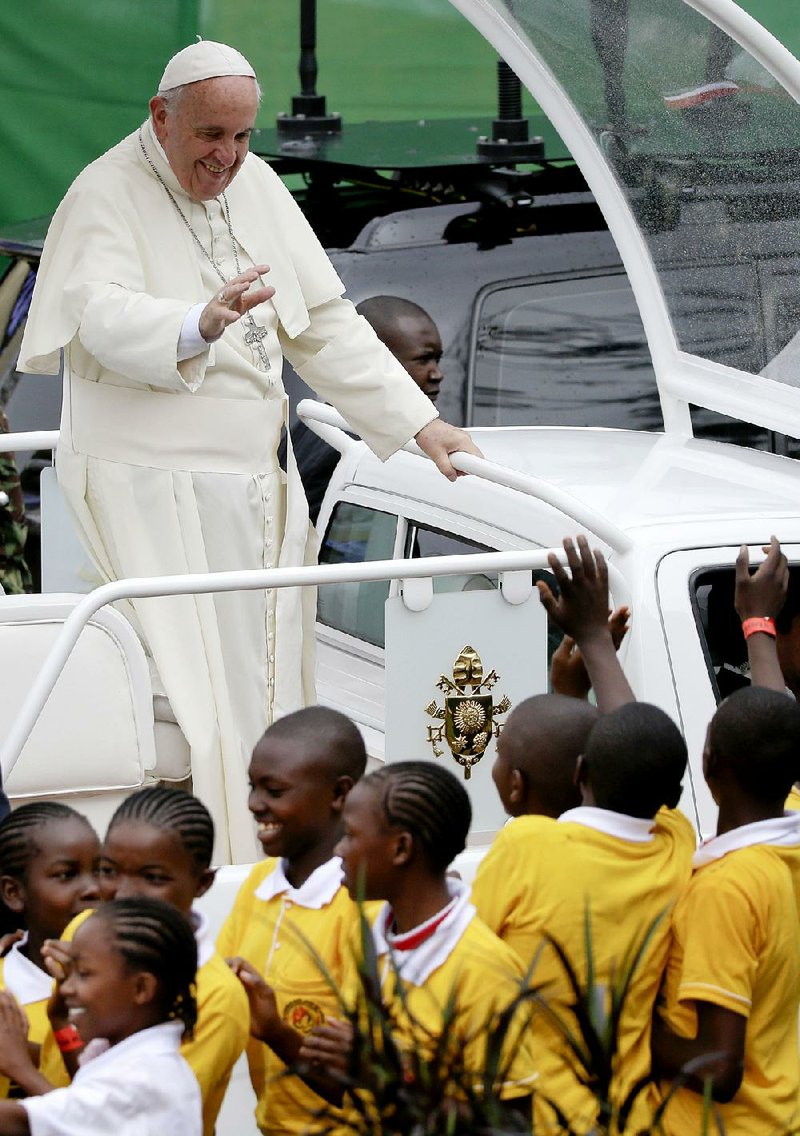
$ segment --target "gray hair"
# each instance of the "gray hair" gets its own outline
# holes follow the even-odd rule
[[[163,100],[166,110],[170,113],[175,112],[178,108],[185,92],[195,84],[191,83],[182,85],[165,90],[159,90],[156,95]],[[255,82],[258,105],[260,105],[262,100],[263,95],[262,88],[256,79]]]

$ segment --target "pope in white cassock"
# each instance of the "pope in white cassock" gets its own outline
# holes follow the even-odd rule
[[[253,69],[237,51],[206,40],[180,51],[168,64],[144,125],[81,172],[59,207],[48,233],[21,352],[21,371],[58,374],[63,350],[63,408],[57,463],[58,479],[86,546],[104,579],[302,564],[313,557],[305,498],[290,449],[284,477],[275,455],[288,410],[280,375],[283,355],[321,397],[335,405],[382,459],[414,436],[447,477],[456,477],[447,455],[459,449],[477,453],[466,434],[437,419],[434,407],[342,294],[344,287],[290,194],[275,173],[247,149],[260,95]],[[247,802],[247,767],[253,746],[271,719],[313,701],[313,591],[281,590],[137,601],[127,608],[149,651],[191,750],[194,789],[212,811],[218,832],[217,859],[254,860],[256,848]]]

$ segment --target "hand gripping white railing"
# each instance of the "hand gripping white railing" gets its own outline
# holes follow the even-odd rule
[[[450,454],[452,464],[457,470],[515,490],[544,502],[585,528],[611,548],[620,553],[628,551],[633,545],[629,535],[606,516],[587,505],[568,491],[544,479],[521,473],[510,468],[463,452]],[[332,406],[309,399],[298,402],[297,414],[313,431],[316,423],[357,434]],[[407,452],[430,460],[421,448],[411,440],[402,448]],[[324,440],[331,440],[328,434],[319,431]],[[535,434],[530,444],[535,445]]]
[[[615,551],[622,553],[633,547],[630,536],[603,514],[592,508],[567,491],[547,480],[513,470],[508,467],[465,453],[451,454],[451,461],[457,470],[512,489],[542,501],[577,522]],[[297,413],[312,430],[317,423],[343,431],[354,432],[344,418],[331,406],[307,398],[298,404]],[[0,435],[0,453],[55,448],[58,440],[58,431],[35,432]],[[405,451],[428,460],[427,455],[412,440],[403,447]],[[319,430],[325,441],[334,442],[327,430]]]
[[[414,579],[437,576],[546,569],[549,550],[521,551],[342,564],[125,579],[102,585],[82,598],[67,618],[60,633],[19,711],[0,751],[0,764],[5,778],[13,768],[82,630],[93,614],[104,606],[122,599],[129,599],[317,585],[332,583]],[[611,586],[616,604],[628,602],[627,588],[621,575],[609,564]]]

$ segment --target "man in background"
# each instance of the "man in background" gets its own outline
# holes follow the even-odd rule
[[[444,377],[439,366],[443,350],[438,328],[427,312],[412,301],[396,296],[380,295],[362,301],[355,310],[368,321],[378,337],[402,365],[423,393],[435,404]],[[292,445],[308,502],[310,520],[315,524],[331,477],[340,457],[339,452],[318,436],[301,420],[291,430]],[[284,440],[280,452],[280,463],[285,467],[286,445]]]

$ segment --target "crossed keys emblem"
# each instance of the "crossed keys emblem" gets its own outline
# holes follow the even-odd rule
[[[504,724],[498,721],[498,716],[506,714],[511,707],[511,701],[504,695],[499,703],[494,705],[491,692],[500,679],[494,669],[484,676],[483,664],[479,654],[472,646],[467,645],[461,651],[453,664],[452,679],[442,674],[435,686],[445,695],[443,708],[433,699],[424,710],[430,717],[441,720],[442,724],[427,727],[428,739],[435,757],[441,757],[446,752],[441,746],[445,741],[455,760],[463,767],[465,780],[470,779],[472,768],[482,757],[492,736],[498,737]]]

